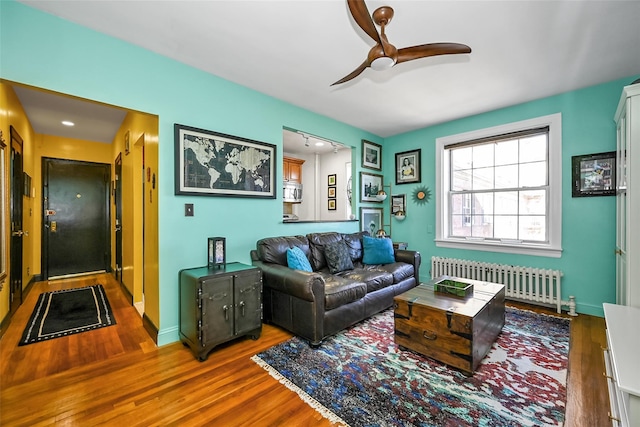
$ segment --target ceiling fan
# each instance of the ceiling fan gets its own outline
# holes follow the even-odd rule
[[[362,64],[349,74],[331,85],[331,86],[343,83],[353,79],[363,72],[368,66],[376,70],[382,70],[390,68],[396,64],[426,57],[441,55],[471,53],[471,48],[467,45],[455,43],[431,43],[398,49],[388,42],[385,32],[385,28],[390,22],[394,15],[393,9],[388,6],[378,7],[371,16],[363,0],[347,0],[349,9],[355,21],[377,44],[370,50],[366,59]],[[379,33],[375,27],[374,21],[381,28]]]

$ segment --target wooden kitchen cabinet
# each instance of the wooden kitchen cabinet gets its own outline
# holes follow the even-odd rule
[[[301,183],[302,179],[302,166],[305,161],[301,159],[294,158],[288,157],[283,157],[283,178],[285,182],[288,181],[292,182]]]

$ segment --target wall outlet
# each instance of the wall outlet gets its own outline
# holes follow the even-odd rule
[[[185,204],[185,216],[194,216],[194,205],[190,203],[186,203],[188,204]]]

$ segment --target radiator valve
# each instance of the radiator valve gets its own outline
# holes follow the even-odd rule
[[[568,306],[569,304],[569,310],[568,314],[571,316],[575,316],[579,315],[575,312],[576,308],[575,296],[569,296],[569,301]]]

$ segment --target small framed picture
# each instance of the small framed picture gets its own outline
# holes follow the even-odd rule
[[[336,210],[336,199],[329,199],[328,202],[328,210]]]
[[[363,172],[360,172],[360,188],[361,202],[376,202],[381,203],[382,201],[377,199],[376,196],[379,191],[383,190],[383,177],[382,175]]]
[[[336,187],[328,187],[328,198],[336,198]]]
[[[381,165],[382,157],[382,146],[378,144],[366,140],[362,140],[362,167],[364,167],[378,170],[382,169]]]
[[[376,232],[381,229],[383,224],[382,222],[383,208],[378,208],[360,207],[360,227],[361,231],[368,231],[371,236],[375,236]]]
[[[332,174],[328,175],[328,186],[335,186],[336,184],[336,174]]]
[[[406,214],[406,197],[405,193],[400,195],[392,195],[391,198],[391,214],[395,216],[398,212],[402,212]]]
[[[209,237],[208,240],[208,267],[210,268],[215,267],[219,268],[224,266],[226,263],[226,239],[223,237]]]
[[[396,184],[421,183],[421,149],[403,152],[395,154],[396,164],[395,168],[396,172]]]
[[[572,197],[578,197],[601,196],[616,195],[616,151],[595,154],[575,156],[572,157]]]

